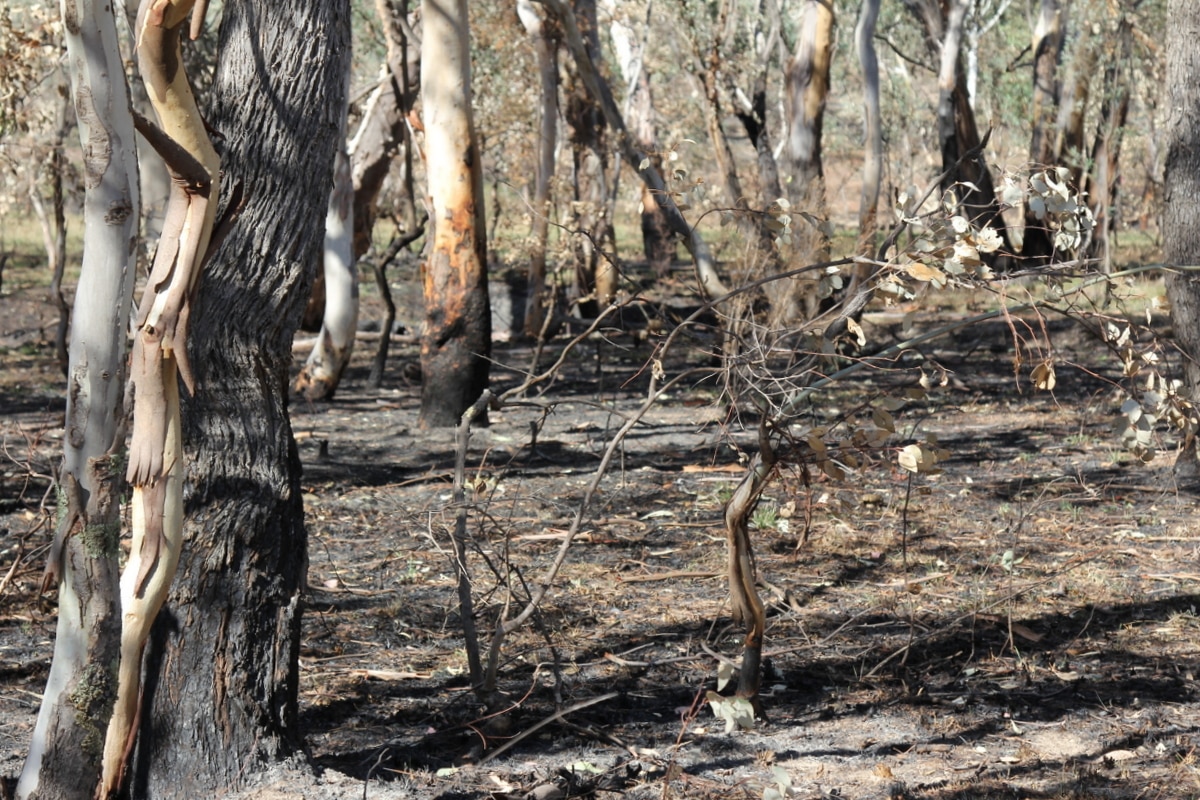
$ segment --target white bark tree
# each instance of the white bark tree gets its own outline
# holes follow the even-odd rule
[[[431,233],[428,259],[423,272],[425,321],[421,344],[422,388],[420,423],[422,427],[452,427],[486,388],[489,375],[491,331],[486,264],[486,234],[480,154],[472,116],[468,10],[466,0],[424,0],[421,75]]]
[[[334,164],[333,187],[330,195],[325,223],[325,235],[323,255],[323,273],[325,288],[325,300],[322,325],[314,347],[295,382],[295,389],[310,400],[331,400],[352,355],[358,321],[359,301],[358,278],[353,243],[354,226],[353,222],[354,188],[351,176],[350,161],[344,147],[339,150]]]
[[[72,89],[84,159],[84,251],[70,340],[64,461],[61,476],[61,517],[48,562],[44,586],[57,585],[59,609],[53,661],[29,752],[17,785],[18,798],[91,798],[100,779],[103,739],[114,701],[120,624],[117,590],[117,557],[120,528],[119,503],[122,477],[115,457],[124,446],[123,418],[125,331],[131,304],[139,211],[138,177],[134,130],[112,5],[90,0],[65,0],[62,10]]]
[[[864,130],[865,134],[863,178],[859,215],[859,233],[857,251],[860,255],[873,255],[878,203],[882,182],[883,148],[880,102],[880,81],[878,60],[874,44],[874,38],[881,0],[863,0],[855,32],[855,41],[864,83]],[[859,278],[866,277],[855,274]]]
[[[534,44],[538,59],[540,87],[538,155],[533,196],[532,234],[533,240],[528,277],[529,292],[524,319],[524,334],[532,338],[541,337],[546,319],[546,268],[552,179],[555,171],[557,155],[559,106],[558,99],[559,82],[558,67],[559,38],[541,6],[532,0],[518,0],[517,11],[522,23]]]

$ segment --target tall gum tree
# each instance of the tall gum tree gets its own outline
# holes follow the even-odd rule
[[[928,50],[938,64],[938,80],[937,131],[944,173],[943,190],[954,189],[968,214],[979,225],[995,225],[1005,242],[1004,251],[1010,252],[1007,229],[1003,226],[991,172],[983,153],[978,151],[982,140],[968,92],[962,49],[967,15],[973,0],[903,0],[904,4],[922,25]]]
[[[558,55],[560,44],[557,30],[540,5],[532,0],[518,0],[517,13],[536,51],[539,71],[539,117],[536,165],[532,200],[531,247],[528,281],[529,290],[524,319],[524,334],[531,338],[541,337],[545,325],[547,310],[547,253],[551,204],[551,188],[557,160],[558,126],[558,92],[559,88]]]
[[[100,777],[103,739],[115,695],[120,626],[117,586],[117,547],[120,529],[119,502],[123,476],[115,465],[124,446],[123,412],[125,343],[135,269],[139,198],[134,128],[112,6],[90,0],[64,0],[62,11],[73,100],[83,154],[84,214],[84,251],[69,342],[68,383],[60,520],[48,562],[44,587],[58,587],[58,616],[52,665],[29,750],[15,793],[22,798],[92,798]]]
[[[423,269],[425,317],[421,341],[422,390],[419,423],[423,428],[453,426],[482,393],[488,383],[491,327],[486,264],[486,234],[480,154],[472,115],[468,9],[466,0],[424,0],[421,69],[421,84],[431,232],[427,260]]]
[[[645,57],[646,46],[653,17],[653,0],[646,0],[642,23],[636,23],[633,14],[641,8],[605,0],[604,13],[611,20],[610,29],[616,65],[625,84],[624,114],[631,133],[641,149],[648,153],[656,169],[661,173],[663,161],[658,140],[650,76]],[[676,250],[676,238],[669,230],[665,217],[653,192],[643,183],[641,187],[641,227],[644,253],[649,266],[658,277],[665,277],[669,272]]]
[[[1033,170],[1057,167],[1053,126],[1061,90],[1061,84],[1058,73],[1063,41],[1062,13],[1057,0],[1041,0],[1032,38],[1033,63],[1033,80],[1031,106],[1031,139],[1029,161]],[[1037,219],[1031,207],[1027,205],[1025,211],[1025,226],[1022,244],[1022,255],[1043,261],[1052,255],[1053,249],[1048,231]]]
[[[1194,270],[1200,250],[1200,5],[1190,0],[1169,0],[1166,53],[1167,111],[1167,147],[1163,220],[1163,241],[1164,259],[1169,265],[1194,267],[1189,271],[1168,270],[1166,284],[1176,339],[1182,351],[1186,383],[1193,402],[1200,401],[1200,273]],[[1193,488],[1200,482],[1200,462],[1194,437],[1175,463],[1179,481]]]
[[[610,303],[617,289],[617,275],[609,258],[603,258],[599,249],[615,245],[610,202],[610,184],[617,179],[611,168],[608,124],[600,100],[589,91],[577,60],[568,63],[568,80],[565,86],[566,100],[564,109],[572,158],[574,198],[570,206],[569,226],[579,232],[572,241],[576,264],[575,291],[585,316],[596,316],[600,306]],[[596,0],[570,0],[580,39],[591,63],[600,66],[602,60]]]
[[[211,256],[194,302],[189,348],[195,393],[184,400],[183,431],[188,457],[184,548],[174,586],[153,628],[145,657],[140,729],[154,735],[139,737],[130,767],[132,797],[179,798],[216,797],[237,788],[267,763],[289,756],[303,747],[298,724],[298,651],[307,544],[302,512],[299,460],[287,412],[287,384],[292,342],[317,265],[341,120],[350,47],[348,3],[343,0],[315,3],[298,0],[246,0],[224,6],[219,38],[220,55],[207,105],[206,124],[220,135],[225,206],[238,186],[245,199],[240,216]]]
[[[792,208],[809,216],[796,219],[792,268],[829,260],[830,240],[824,229],[812,223],[811,219],[826,220],[828,216],[822,155],[822,143],[824,112],[829,91],[835,17],[832,0],[805,0],[800,16],[794,53],[787,61],[784,72],[786,128],[785,148],[791,180],[787,188]],[[770,320],[773,327],[782,327],[801,319],[811,319],[817,315],[817,295],[811,278],[797,276],[776,283],[769,291],[772,304]]]

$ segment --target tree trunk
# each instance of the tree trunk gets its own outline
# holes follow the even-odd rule
[[[646,2],[645,18],[640,31],[626,11],[612,0],[607,0],[605,11],[612,18],[611,33],[618,67],[626,87],[625,116],[636,145],[649,154],[653,165],[661,174],[662,162],[654,118],[654,109],[649,75],[644,62],[646,39],[652,15],[653,1]],[[660,278],[668,276],[677,246],[676,238],[671,232],[657,197],[642,183],[640,219],[644,254],[649,268]]]
[[[551,186],[556,164],[558,125],[558,60],[559,38],[539,4],[530,0],[519,0],[517,7],[518,14],[534,45],[537,54],[540,82],[538,157],[532,202],[532,249],[528,274],[528,295],[524,321],[524,335],[536,339],[542,335],[545,322],[547,286],[547,252],[551,202]]]
[[[411,179],[412,148],[407,121],[419,91],[419,47],[409,42],[407,34],[408,0],[376,0],[376,8],[387,45],[387,53],[378,84],[367,98],[359,125],[347,146],[353,187],[353,205],[349,216],[353,221],[352,256],[354,263],[363,258],[371,248],[374,225],[377,219],[377,200],[397,154],[402,155],[405,166],[401,182],[401,216],[408,232],[419,228]],[[326,299],[324,270],[318,272],[301,325],[302,330],[317,332],[324,323]],[[331,387],[335,392],[340,376]]]
[[[1061,85],[1059,78],[1059,68],[1063,46],[1063,28],[1059,0],[1041,0],[1038,18],[1033,33],[1032,48],[1034,60],[1031,112],[1031,141],[1029,155],[1031,169],[1040,170],[1058,166],[1060,154],[1056,147],[1057,134],[1055,122],[1060,105]],[[1021,255],[1038,263],[1044,262],[1052,256],[1054,249],[1050,232],[1027,205],[1024,216],[1025,224]]]
[[[1164,258],[1167,264],[1194,265],[1200,248],[1200,5],[1190,0],[1169,0],[1167,17],[1166,70],[1168,121],[1163,228]],[[1166,285],[1176,340],[1182,350],[1185,379],[1192,401],[1200,400],[1200,273],[1167,271]],[[1176,472],[1180,483],[1193,488],[1200,480],[1200,463],[1197,459],[1196,440],[1193,436],[1177,461]]]
[[[784,196],[777,163],[769,134],[766,106],[768,74],[771,66],[772,54],[780,40],[781,19],[777,0],[761,0],[759,7],[759,17],[755,23],[755,61],[751,91],[749,98],[736,86],[732,86],[732,94],[735,102],[734,111],[755,149],[759,180],[760,200],[765,205]],[[770,27],[763,30],[762,23],[769,21]]]
[[[697,279],[702,291],[710,297],[720,297],[728,292],[717,272],[710,249],[698,229],[691,226],[669,196],[661,174],[641,149],[637,147],[612,96],[611,89],[598,72],[588,53],[572,10],[563,0],[542,0],[562,24],[565,40],[580,71],[580,77],[593,97],[597,98],[608,124],[616,135],[618,151],[627,164],[632,167],[650,190],[663,199],[660,204],[670,228],[684,243],[693,259]]]
[[[491,327],[486,264],[486,235],[480,155],[471,112],[471,73],[467,0],[424,0],[421,78],[430,209],[431,243],[423,273],[425,324],[421,340],[422,393],[419,421],[422,428],[454,426],[486,387],[488,383]]]
[[[822,158],[823,115],[829,90],[834,14],[831,0],[806,0],[801,16],[795,51],[785,68],[786,155],[792,178],[788,188],[794,222],[790,269],[829,260],[830,238],[810,220],[824,220],[828,218]],[[817,286],[811,277],[798,276],[773,283],[767,292],[772,304],[769,324],[775,328],[787,327],[802,319],[812,319],[818,312],[819,302]],[[798,211],[811,216],[804,218]]]
[[[939,100],[937,112],[938,136],[943,168],[948,174],[943,183],[943,190],[954,188],[965,211],[978,226],[989,225],[997,228],[1004,241],[1003,251],[1010,251],[1007,229],[1003,225],[991,173],[983,153],[958,164],[959,159],[965,154],[980,147],[981,140],[975,115],[971,106],[960,56],[966,13],[973,0],[949,0],[946,8],[937,0],[904,0],[905,5],[923,24],[928,51],[939,61]]]
[[[881,122],[879,66],[874,44],[875,29],[881,0],[863,0],[855,33],[855,41],[864,83],[864,126],[865,134],[863,176],[859,213],[859,231],[856,252],[860,255],[871,257],[875,255],[875,230],[882,176],[883,149]],[[857,270],[855,277],[860,282],[870,270]]]
[[[575,294],[584,317],[595,317],[601,306],[607,305],[615,294],[617,276],[608,259],[603,258],[599,251],[612,243],[611,210],[608,206],[610,169],[605,116],[599,99],[593,97],[584,82],[577,64],[571,62],[567,87],[565,116],[572,156],[574,193],[569,227],[582,233],[573,234],[572,249],[575,255]],[[601,59],[596,0],[571,0],[583,45],[592,64],[599,66]]]
[[[809,184],[823,178],[821,144],[824,110],[829,87],[834,17],[831,0],[806,0],[801,15],[795,53],[788,61],[785,70],[785,110],[787,118],[787,153],[792,174],[790,189],[792,204],[820,216],[817,210],[800,205],[810,200]]]
[[[296,390],[309,401],[332,400],[352,354],[358,319],[359,297],[356,262],[353,250],[353,201],[354,195],[349,159],[344,149],[339,148],[334,164],[333,188],[330,194],[326,216],[323,255],[323,273],[325,289],[323,320],[315,345],[294,384]]]
[[[408,15],[408,0],[377,0],[376,4],[387,42],[387,63],[380,85],[368,100],[366,112],[349,146],[354,192],[353,218],[354,222],[354,258],[360,259],[370,250],[372,232],[377,216],[376,206],[378,197],[396,154],[403,148],[406,161],[411,155],[407,117],[411,113],[419,91],[420,50],[418,43],[410,42],[405,32]],[[414,203],[408,202],[405,208],[405,220],[411,230],[417,226]],[[407,186],[412,181],[406,173]]]
[[[1090,253],[1100,258],[1105,272],[1111,271],[1110,235],[1115,228],[1115,208],[1117,197],[1119,162],[1123,134],[1131,97],[1131,61],[1133,57],[1133,26],[1129,16],[1122,14],[1118,23],[1116,51],[1105,70],[1102,95],[1105,99],[1091,155],[1091,170],[1086,189],[1093,203],[1094,224]]]
[[[1007,235],[1000,218],[1000,211],[990,170],[982,153],[959,164],[960,159],[980,146],[981,140],[974,113],[971,109],[966,90],[961,58],[961,48],[966,12],[972,0],[950,0],[950,7],[940,26],[942,37],[939,50],[939,101],[937,114],[938,130],[943,169],[948,172],[942,189],[955,191],[964,209],[975,225],[998,227],[1007,245]]]
[[[146,656],[141,728],[154,734],[140,738],[133,762],[132,796],[162,798],[216,797],[241,785],[266,763],[296,752],[302,744],[298,723],[297,694],[301,594],[306,571],[306,538],[302,515],[299,462],[288,419],[286,389],[292,341],[311,282],[321,241],[349,59],[349,4],[247,0],[225,6],[220,33],[220,60],[214,79],[207,123],[222,135],[224,186],[244,188],[245,208],[209,263],[197,297],[190,344],[196,396],[185,403],[184,429],[189,455],[185,549],[174,588],[157,621]]]
[[[63,9],[69,69],[81,143],[87,153],[108,153],[108,158],[84,158],[84,253],[70,338],[67,404],[60,520],[47,565],[46,585],[57,584],[59,613],[51,670],[28,754],[16,790],[17,797],[91,800],[99,783],[105,734],[114,699],[120,636],[120,614],[117,586],[122,470],[113,465],[112,454],[124,448],[123,409],[126,332],[135,272],[139,204],[135,139],[126,83],[112,77],[124,74],[112,6],[85,0],[67,0]]]
[[[1063,34],[1059,0],[1041,0],[1039,13],[1033,34],[1032,49],[1034,61],[1031,112],[1031,131],[1030,160],[1035,168],[1040,169],[1056,165],[1054,123],[1060,97],[1059,65],[1063,48]]]

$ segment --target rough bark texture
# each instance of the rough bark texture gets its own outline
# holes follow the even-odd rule
[[[1172,0],[1168,3],[1167,62],[1168,122],[1163,223],[1164,258],[1168,264],[1195,265],[1200,248],[1200,5],[1190,0]],[[1200,274],[1168,272],[1166,283],[1176,340],[1183,351],[1185,377],[1193,402],[1200,401]],[[1193,486],[1200,482],[1200,466],[1195,439],[1179,457],[1175,468],[1180,481]]]
[[[471,113],[471,77],[467,0],[424,0],[421,80],[426,142],[426,169],[428,174],[431,243],[423,274],[425,324],[421,342],[422,390],[420,423],[421,427],[452,427],[488,386],[491,328],[486,265],[486,236],[480,156]]]
[[[245,187],[246,208],[207,268],[196,303],[190,346],[197,393],[184,407],[185,435],[189,451],[187,545],[171,597],[159,616],[146,655],[142,729],[153,734],[141,737],[133,762],[132,796],[163,798],[213,797],[241,784],[264,763],[288,755],[301,746],[297,715],[298,641],[307,552],[299,485],[300,468],[287,414],[286,388],[291,343],[311,283],[321,241],[349,56],[349,11],[347,2],[248,1],[225,6],[220,35],[220,54],[207,121],[222,137],[225,187]]]
[[[59,612],[53,661],[28,756],[17,787],[17,797],[91,799],[99,781],[104,734],[114,699],[120,623],[117,589],[117,549],[120,527],[121,470],[113,467],[110,452],[123,444],[125,326],[130,313],[139,207],[135,138],[125,82],[111,77],[124,74],[112,7],[86,0],[67,0],[62,8],[76,113],[84,156],[84,251],[69,347],[68,389],[59,528],[48,560],[46,582],[59,588]]]

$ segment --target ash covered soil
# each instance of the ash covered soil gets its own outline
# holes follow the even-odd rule
[[[769,720],[731,733],[702,701],[716,686],[720,658],[740,658],[741,631],[728,618],[722,509],[757,438],[724,410],[719,384],[697,380],[655,405],[624,442],[540,611],[504,642],[499,675],[508,708],[488,720],[470,689],[452,559],[454,434],[418,431],[414,344],[396,341],[383,388],[366,385],[373,342],[364,338],[334,403],[292,402],[310,537],[309,595],[301,657],[301,707],[309,755],[252,777],[243,798],[758,798],[770,789],[797,798],[1200,798],[1195,742],[1200,738],[1200,624],[1195,497],[1176,488],[1167,455],[1143,465],[1123,450],[1115,432],[1120,364],[1105,360],[1100,345],[1067,329],[1052,331],[1060,359],[1055,393],[1039,392],[1015,377],[1007,325],[995,324],[928,347],[922,355],[950,371],[947,385],[896,412],[897,434],[873,462],[838,482],[801,463],[781,468],[754,517],[759,590],[769,610],[763,687]],[[537,403],[504,408],[473,433],[467,463],[476,613],[485,643],[496,619],[542,581],[617,426],[643,402],[652,346],[615,330],[582,346]],[[0,385],[0,774],[18,773],[48,670],[55,617],[54,598],[37,592],[50,531],[46,498],[61,439],[63,400],[52,351],[53,311],[19,286],[1,298]],[[843,384],[813,414],[849,410],[886,388],[912,384],[913,374],[866,372]],[[951,454],[940,475],[910,477],[897,468],[894,449],[929,433]],[[511,386],[534,360],[528,345],[498,344],[494,383]],[[900,334],[892,316],[867,317],[869,337],[886,344]],[[694,353],[663,365],[669,374],[706,361]],[[556,341],[540,359],[545,365],[563,346]],[[939,324],[933,314],[917,319],[918,328]]]

